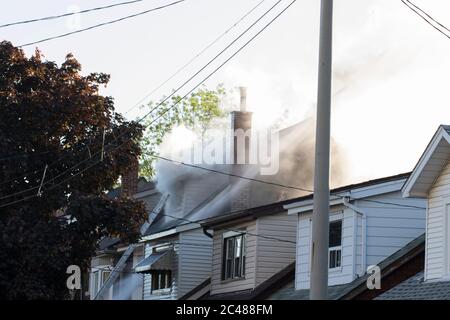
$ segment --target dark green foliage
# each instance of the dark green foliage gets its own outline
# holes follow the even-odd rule
[[[0,160],[0,197],[0,299],[61,299],[67,297],[66,280],[66,268],[73,264],[86,268],[99,240],[104,236],[120,236],[123,240],[132,242],[138,239],[140,227],[145,218],[145,205],[130,198],[108,199],[104,193],[111,189],[135,157],[141,154],[139,143],[143,129],[138,123],[125,121],[123,117],[115,112],[112,98],[99,95],[99,87],[107,84],[110,76],[100,73],[83,76],[80,72],[82,67],[71,54],[60,67],[50,61],[43,61],[39,52],[30,58],[25,57],[22,51],[7,42],[0,42]],[[40,198],[36,196],[45,164],[49,165]],[[105,156],[103,161],[99,162],[104,131],[106,139]]]

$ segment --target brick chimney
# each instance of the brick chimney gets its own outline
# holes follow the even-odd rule
[[[235,135],[231,141],[231,158],[233,161],[231,172],[236,175],[245,177],[250,168],[250,150],[251,136],[250,135],[243,140],[240,140],[241,144]],[[236,211],[245,209],[250,206],[250,186],[247,180],[235,177],[231,177],[231,184],[232,190],[230,202],[231,211]],[[240,110],[231,112],[231,129],[233,134],[237,131],[241,130],[245,133],[249,132],[252,127],[252,113],[246,111],[246,104],[247,96],[245,87],[240,87]]]
[[[134,157],[131,161],[129,165],[126,169],[122,175],[122,195],[124,195],[130,197],[137,193],[138,185],[139,163],[137,157]]]

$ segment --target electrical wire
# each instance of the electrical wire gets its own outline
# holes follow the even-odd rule
[[[193,75],[189,78],[181,85],[176,88],[173,92],[161,101],[154,107],[148,112],[138,119],[137,118],[136,122],[140,123],[153,113],[157,109],[163,105],[173,96],[205,69],[213,62],[218,58],[253,27],[272,10],[282,1],[279,0],[247,28],[237,37],[231,42],[214,57],[207,62],[204,66]],[[210,76],[206,78],[181,98],[163,113],[150,123],[145,126],[148,127],[178,104],[191,93],[202,84],[208,78],[213,74],[210,74]],[[63,174],[90,160],[91,157],[86,159],[67,169],[46,183],[47,184],[51,182]],[[119,136],[120,137],[127,133],[127,130],[117,137],[114,137],[115,141]],[[38,187],[33,187],[26,190],[29,191],[36,189]],[[109,145],[112,142],[108,142],[105,147]],[[97,155],[100,152],[96,152],[93,156]],[[49,167],[50,167],[54,164],[50,164]],[[4,199],[6,197],[0,198],[0,199]],[[217,70],[213,71],[214,74]],[[225,63],[229,61],[229,58]],[[57,163],[58,161],[53,162]],[[218,69],[222,66],[222,64]],[[128,142],[129,140],[125,141]]]
[[[182,66],[179,68],[165,80],[153,89],[141,99],[131,108],[124,113],[126,115],[137,107],[150,96],[161,88],[176,76],[190,65],[205,52],[225,36],[241,22],[261,5],[261,4],[267,0],[262,0],[253,7],[247,12],[238,20],[230,27],[217,37],[194,56]]]
[[[171,80],[188,66],[199,57],[207,50],[211,47],[227,34],[248,16],[259,7],[262,3],[267,0],[262,0],[253,7],[247,12],[230,27],[226,30],[213,41],[210,43],[194,56],[188,62],[178,69],[169,77],[159,85],[152,90],[145,96],[140,100],[131,108],[123,114],[126,114],[130,112],[138,106],[146,99],[163,86]],[[21,176],[7,180],[7,181],[0,182],[0,185],[19,179],[23,178],[31,174],[36,174],[43,171],[42,169],[38,171],[36,170],[27,172]],[[59,161],[55,161],[55,162],[49,165],[50,167]],[[58,160],[61,160],[65,157],[63,157]],[[140,0],[138,1],[144,1]]]
[[[241,234],[245,234],[256,237],[283,242],[294,244],[297,244],[295,243],[297,242],[284,239],[282,239],[275,237],[265,236],[237,229],[220,228],[222,229],[222,230],[234,232]],[[163,213],[159,213],[159,214],[153,211],[150,211],[150,214],[154,214],[171,218],[172,219],[201,225],[200,221],[201,222],[205,222],[211,219],[203,219],[196,221],[185,218],[173,216],[168,214]],[[230,212],[226,214],[231,214],[234,212]],[[241,211],[235,211],[236,213]]]
[[[196,165],[186,163],[179,161],[178,161],[161,156],[156,156],[154,157],[168,162],[174,163],[192,168],[194,168],[207,171],[224,175],[238,178],[254,182],[257,182],[266,184],[285,188],[289,189],[293,189],[301,191],[309,192],[313,192],[313,190],[295,186],[285,185],[273,182],[248,177],[230,173],[225,172]]]
[[[401,2],[420,17],[431,26],[442,34],[449,39],[450,39],[450,35],[449,35],[439,28],[429,21],[426,17],[428,17],[433,21],[446,30],[450,30],[449,29],[439,22],[433,18],[423,10],[411,2],[407,0],[401,0]],[[422,14],[417,10],[419,10],[424,14]]]
[[[74,15],[78,14],[82,14],[94,11],[98,11],[100,10],[112,8],[114,7],[128,5],[144,1],[146,0],[134,0],[132,1],[122,2],[109,5],[82,10],[75,12],[71,12],[63,14],[49,16],[20,21],[0,25],[0,28],[3,28],[16,25],[32,23],[42,21],[46,21]]]
[[[172,2],[168,4],[156,7],[130,15],[117,19],[94,25],[86,28],[80,29],[70,32],[54,36],[31,42],[20,45],[17,47],[24,47],[41,43],[46,42],[52,40],[61,38],[76,34],[97,28],[112,24],[126,20],[132,18],[163,9],[180,3],[187,0],[177,0],[179,1]]]
[[[168,112],[175,107],[184,99],[220,69],[240,52],[288,9],[297,0],[293,0],[261,29],[231,55],[223,62],[199,82],[182,97],[149,123],[146,128],[158,120]],[[162,105],[172,96],[208,66],[255,25],[266,15],[278,5],[282,1],[279,0],[252,24],[218,54],[213,58],[195,74],[186,81],[180,86],[170,95],[142,117],[137,120],[138,123],[142,121],[152,113],[157,108]],[[80,165],[92,159],[92,156],[82,161],[52,178],[46,181],[43,185],[44,186],[52,182],[62,175],[74,169]],[[99,160],[92,165],[55,185],[55,187],[71,179],[100,162]],[[0,199],[4,199],[19,194],[36,189],[40,186],[35,186],[22,191],[5,196]],[[131,139],[133,138],[130,138],[112,149],[114,150],[120,147]],[[0,205],[0,208],[7,206],[8,204]],[[127,133],[126,131],[119,135],[119,137]],[[20,199],[9,204],[20,202]],[[97,155],[101,151],[97,151],[93,156]],[[111,144],[111,141],[105,145],[105,147]],[[29,199],[35,196],[31,196],[24,199]],[[44,188],[44,191],[49,190]]]

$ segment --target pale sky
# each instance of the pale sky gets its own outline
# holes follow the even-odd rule
[[[332,134],[347,159],[344,169],[349,183],[408,171],[412,169],[440,123],[450,124],[450,40],[439,33],[412,12],[398,0],[335,0],[333,69]],[[234,23],[260,0],[187,0],[181,4],[111,25],[38,45],[46,58],[60,63],[68,52],[72,52],[83,66],[83,72],[103,72],[111,74],[111,84],[101,93],[114,96],[118,112],[126,112],[153,89]],[[255,114],[255,126],[261,126],[287,113],[286,126],[315,114],[319,15],[319,0],[298,0],[295,4],[259,37],[206,83],[211,88],[222,82],[228,90],[240,86],[248,86],[248,106]],[[120,2],[124,0],[57,1],[1,0],[0,24],[61,13],[76,7],[83,9]],[[70,31],[76,20],[66,18],[57,20],[0,29],[0,39],[12,41],[14,46]],[[156,100],[179,85],[219,51],[276,1],[266,0],[257,10],[202,56],[189,68],[148,99]],[[141,3],[82,15],[78,27],[83,28],[168,3],[173,0],[148,0]],[[414,0],[414,2],[440,21],[450,27],[450,0]],[[278,11],[291,1],[283,0],[278,7]],[[132,119],[139,114],[138,110],[128,114]],[[26,47],[26,54],[32,54],[34,47]]]

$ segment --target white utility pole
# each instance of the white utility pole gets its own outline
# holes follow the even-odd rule
[[[331,103],[332,35],[333,0],[321,0],[319,56],[318,93],[316,128],[315,164],[314,181],[314,199],[312,233],[312,253],[310,287],[310,300],[324,300],[328,298],[327,290],[328,284],[328,260],[329,238],[329,205],[330,191],[329,187],[330,165],[330,125]]]

